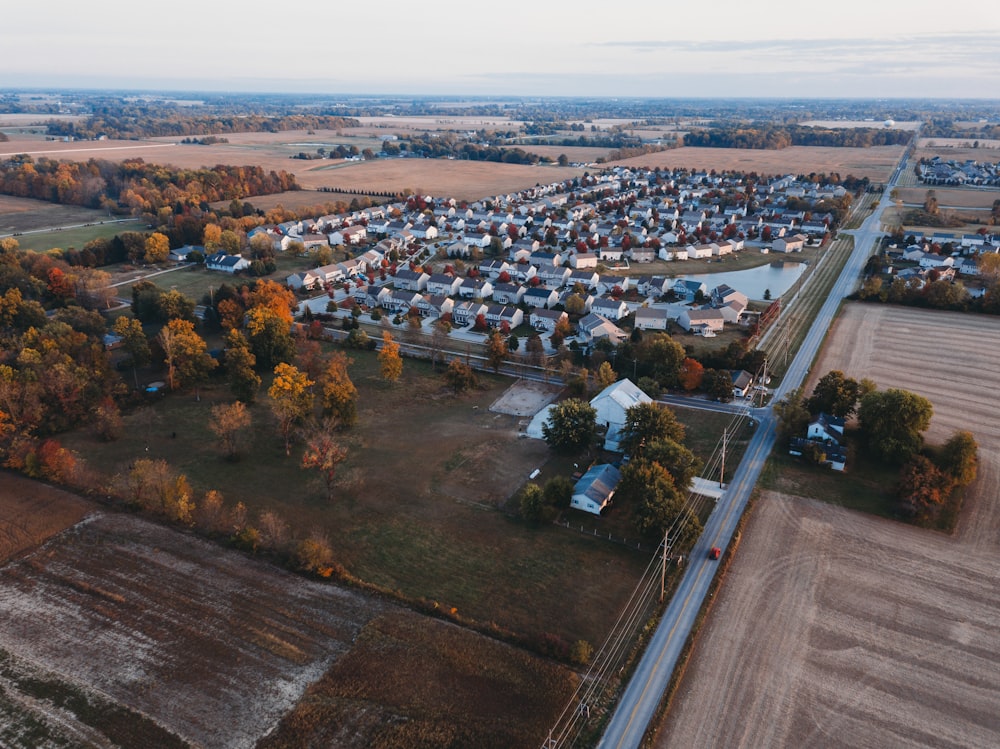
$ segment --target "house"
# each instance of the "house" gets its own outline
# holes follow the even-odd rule
[[[794,252],[801,252],[807,240],[806,236],[802,234],[796,234],[789,237],[779,237],[772,242],[772,251],[777,252],[787,253]]]
[[[422,299],[417,305],[421,315],[425,317],[433,315],[439,317],[452,312],[454,306],[454,302],[450,297],[438,294],[425,294]]]
[[[524,296],[526,289],[521,285],[509,283],[496,283],[493,288],[492,298],[494,302],[502,304],[519,304]]]
[[[485,279],[473,278],[466,278],[461,280],[458,290],[458,295],[464,299],[484,299],[491,298],[493,291],[493,286],[491,282]]]
[[[544,284],[554,288],[558,288],[564,285],[573,271],[567,266],[542,265],[537,267],[535,277],[539,278]]]
[[[522,324],[524,320],[524,313],[520,308],[512,306],[502,305],[489,305],[485,314],[486,321],[492,326],[497,327],[505,323],[512,329]]]
[[[356,245],[361,243],[367,236],[367,228],[362,225],[354,225],[332,232],[328,236],[329,245],[339,246],[346,245]]]
[[[599,515],[602,509],[611,502],[617,486],[621,479],[621,475],[617,468],[609,464],[595,464],[575,484],[571,498],[571,507],[594,514]]]
[[[462,327],[474,323],[476,318],[481,314],[485,317],[487,310],[487,305],[479,302],[470,301],[466,301],[455,304],[452,310],[453,321],[457,326]]]
[[[592,301],[591,311],[601,315],[610,320],[616,321],[621,319],[629,314],[629,310],[628,306],[624,301],[606,298],[597,298]]]
[[[550,308],[556,305],[559,300],[559,293],[554,289],[549,289],[541,287],[528,288],[523,294],[521,301],[526,305],[533,308]]]
[[[640,307],[635,313],[635,327],[644,330],[666,330],[669,317],[667,308]]]
[[[806,435],[807,439],[840,445],[844,443],[845,419],[831,416],[821,412],[809,422]]]
[[[397,270],[394,279],[394,284],[397,289],[413,291],[421,291],[425,289],[430,276],[426,273],[422,271],[412,271],[406,268]]]
[[[204,258],[205,252],[205,248],[202,246],[184,245],[184,246],[170,251],[168,258],[172,261],[177,262],[187,262],[190,254],[193,252],[199,252]]]
[[[847,448],[844,439],[844,420],[830,416],[822,412],[810,421],[805,438],[793,438],[790,443],[789,454],[799,456],[803,455],[807,451],[816,454],[821,464],[828,465],[834,470],[842,471],[846,468]]]
[[[708,337],[712,336],[716,333],[722,331],[724,326],[724,317],[721,311],[712,308],[694,309],[689,308],[682,311],[677,320],[678,324],[686,331]]]
[[[456,294],[460,285],[462,284],[462,278],[441,273],[435,273],[430,275],[426,284],[426,291],[431,294],[440,294],[448,296]]]
[[[570,257],[570,262],[571,266],[577,269],[595,269],[598,263],[598,256],[594,253],[578,253]]]
[[[207,269],[220,271],[230,273],[235,273],[250,267],[250,261],[245,258],[241,255],[229,255],[223,252],[217,252],[205,258],[205,265]]]
[[[564,311],[560,311],[548,309],[533,309],[530,314],[530,323],[533,328],[543,333],[551,333],[560,322],[564,321],[568,321],[568,314]]]
[[[422,295],[417,292],[397,289],[385,294],[379,294],[379,304],[386,309],[400,313],[406,312],[412,307],[417,307],[423,299]]]
[[[596,288],[600,280],[600,276],[595,270],[583,269],[579,269],[572,272],[567,280],[567,285],[574,286],[578,283],[582,285],[585,289],[592,290]]]
[[[488,278],[495,279],[502,273],[511,271],[511,267],[506,261],[498,259],[484,259],[478,266],[479,273],[483,276]]]
[[[607,337],[612,343],[616,344],[628,338],[628,334],[612,322],[600,315],[593,313],[589,313],[578,321],[578,327],[581,337],[589,343]]]
[[[657,258],[657,252],[653,248],[644,246],[642,247],[634,247],[631,249],[629,254],[632,261],[636,263],[651,263]]]
[[[628,409],[641,403],[653,403],[652,399],[636,385],[626,378],[609,385],[591,400],[590,405],[596,410],[596,422],[599,427],[606,427],[605,441],[604,445],[607,450],[620,451],[621,432],[626,423]]]
[[[329,247],[329,240],[326,235],[318,234],[308,233],[301,236],[301,241],[306,251],[314,250],[323,247]]]
[[[733,398],[745,398],[750,394],[753,383],[753,376],[745,370],[731,370],[730,373],[732,379],[733,389]]]
[[[708,286],[703,282],[692,280],[679,279],[674,282],[672,289],[674,294],[680,299],[687,301],[695,300],[699,295],[706,296],[708,292]]]

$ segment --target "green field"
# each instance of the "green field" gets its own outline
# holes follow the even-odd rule
[[[21,249],[43,252],[53,248],[59,248],[65,250],[73,248],[80,249],[89,241],[99,238],[111,238],[125,231],[138,231],[140,226],[137,221],[125,223],[109,223],[56,230],[52,231],[23,234],[16,237]]]

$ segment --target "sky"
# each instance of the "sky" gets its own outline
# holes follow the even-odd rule
[[[671,0],[509,0],[497,3],[383,0],[372,2],[172,0],[150,4],[112,0],[3,0],[0,16],[0,88],[123,88],[153,90],[430,95],[719,97],[1000,98],[1000,12],[995,0],[836,0],[827,4],[782,0],[716,0],[707,3]]]

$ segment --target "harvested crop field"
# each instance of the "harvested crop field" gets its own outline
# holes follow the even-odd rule
[[[397,158],[347,163],[323,162],[304,171],[296,170],[295,174],[301,186],[307,189],[322,187],[363,192],[396,192],[408,189],[424,194],[453,197],[460,200],[477,200],[484,197],[521,190],[539,184],[546,184],[583,175],[584,169],[549,165],[526,165],[442,159]]]
[[[970,487],[957,530],[951,537],[818,502],[767,491],[758,502],[662,730],[657,746],[840,746],[861,747],[914,746],[1000,746],[1000,487],[1000,401],[985,396],[983,384],[993,377],[1000,330],[998,318],[851,303],[845,307],[813,372],[818,375],[835,368],[854,378],[871,377],[882,387],[901,387],[929,397],[936,407],[927,442],[940,443],[956,429],[971,429],[980,445],[979,479]]]
[[[838,172],[843,177],[850,175],[860,178],[867,177],[875,182],[887,179],[903,150],[903,146],[882,146],[867,148],[792,146],[781,150],[731,149],[723,148],[682,147],[636,157],[618,162],[609,162],[609,166],[622,165],[636,167],[687,168],[743,171],[767,175],[826,173]]]
[[[107,213],[98,210],[74,206],[56,204],[28,198],[0,195],[0,236],[17,232],[28,232],[75,225],[98,223],[108,219]]]
[[[65,491],[3,471],[0,475],[0,563],[5,562],[23,551],[34,548],[56,534],[75,524],[96,508],[91,503]]]
[[[967,189],[945,188],[927,185],[919,187],[898,189],[898,197],[905,203],[923,204],[927,194],[928,190],[934,190],[939,206],[950,208],[990,209],[996,200],[1000,199],[1000,189],[987,190],[983,189]]]
[[[186,742],[213,747],[247,747],[264,735],[337,658],[347,652],[368,620],[384,611],[384,604],[334,586],[311,582],[191,536],[126,515],[104,514],[73,528],[26,557],[0,569],[0,609],[4,610],[0,648],[33,667],[61,676],[85,691],[93,691],[146,715]]]

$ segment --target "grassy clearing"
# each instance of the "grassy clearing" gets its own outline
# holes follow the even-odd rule
[[[530,637],[551,629],[566,640],[601,641],[623,600],[622,580],[636,580],[645,560],[614,545],[575,537],[554,527],[530,528],[504,514],[506,504],[535,468],[546,467],[552,456],[542,441],[518,438],[518,418],[490,413],[488,407],[509,385],[507,378],[483,376],[483,389],[463,397],[452,396],[427,362],[406,360],[402,380],[393,388],[382,383],[374,353],[352,352],[351,376],[359,390],[359,425],[342,436],[350,455],[341,467],[337,497],[331,504],[311,475],[300,468],[301,442],[288,458],[264,396],[252,409],[254,422],[240,463],[224,461],[208,428],[211,405],[230,400],[223,386],[204,388],[200,402],[191,394],[171,394],[126,416],[125,436],[113,443],[101,443],[85,431],[67,436],[65,443],[106,476],[122,470],[137,457],[162,458],[189,478],[199,494],[211,488],[222,491],[229,505],[244,501],[253,519],[265,508],[280,513],[299,539],[316,530],[328,536],[338,559],[354,576],[412,599],[434,600],[479,622],[491,622]],[[581,590],[574,582],[587,569],[603,573]],[[559,462],[547,476],[567,469]]]
[[[105,238],[110,239],[123,232],[140,230],[138,222],[120,223],[116,222],[56,230],[22,235],[17,237],[18,242],[21,249],[42,252],[55,248],[66,250],[71,249],[82,249],[89,241],[99,238]]]
[[[855,448],[851,450],[846,471],[842,473],[833,471],[826,467],[813,465],[800,458],[790,456],[782,449],[773,451],[761,476],[761,487],[793,495],[816,498],[829,503],[883,517],[896,518],[891,490],[898,478],[898,468],[865,459],[863,451]]]

